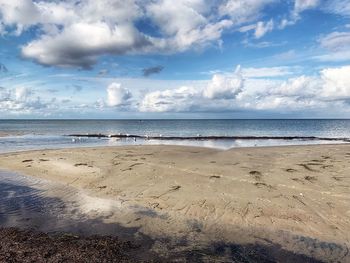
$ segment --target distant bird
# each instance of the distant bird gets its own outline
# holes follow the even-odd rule
[[[75,137],[74,139],[73,137],[72,142],[75,143],[76,141]]]

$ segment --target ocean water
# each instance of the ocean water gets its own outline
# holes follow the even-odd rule
[[[327,120],[317,119],[311,120],[301,119],[297,120],[287,119],[285,120],[0,120],[0,152],[21,151],[25,150],[70,147],[131,145],[150,144],[164,144],[200,146],[227,149],[234,147],[266,146],[275,145],[291,145],[323,143],[343,143],[346,141],[331,141],[315,138],[311,140],[306,138],[296,139],[286,138],[292,136],[302,137],[335,138],[341,138],[350,139],[350,120]],[[73,134],[83,135],[88,134],[102,134],[106,135],[121,134],[162,137],[161,140],[154,139],[150,140],[139,138],[102,138],[94,137],[88,138],[80,136],[73,137],[67,136]],[[222,136],[222,139],[166,140],[168,136],[183,137]],[[260,137],[282,137],[277,139]],[[256,138],[240,138],[252,136]],[[229,136],[238,138],[225,138]]]

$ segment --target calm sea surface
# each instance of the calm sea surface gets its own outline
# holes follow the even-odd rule
[[[71,134],[92,134],[96,133],[107,134],[126,134],[156,136],[175,136],[179,137],[188,136],[253,136],[257,137],[266,136],[310,136],[330,138],[350,138],[350,120],[324,120],[313,120],[0,120],[0,140],[0,152],[19,151],[23,150],[53,148],[85,146],[129,145],[150,144],[160,144],[189,145],[211,147],[226,149],[234,147],[279,145],[291,145],[321,143],[335,143],[334,141],[304,140],[289,140],[259,139],[243,140],[239,139],[225,140],[148,140],[128,138],[124,139],[108,138],[74,138],[65,136]]]

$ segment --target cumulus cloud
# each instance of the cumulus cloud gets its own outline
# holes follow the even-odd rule
[[[205,88],[199,89],[197,88],[184,86],[173,90],[168,89],[163,91],[155,91],[146,94],[139,107],[140,111],[147,112],[189,111],[190,110],[201,111],[208,110],[209,108],[214,110],[219,108],[223,108],[238,95],[242,88],[244,81],[241,74],[239,65],[235,71],[229,75],[215,74],[208,83]],[[221,100],[220,105],[215,105],[217,100]]]
[[[40,112],[44,109],[57,106],[50,101],[44,101],[39,97],[34,97],[31,89],[24,87],[18,87],[14,89],[10,89],[2,87],[0,87],[0,112],[4,112],[17,114],[21,113],[22,114],[26,114],[34,112]]]
[[[306,97],[313,96],[317,95],[317,93],[319,89],[319,79],[317,78],[302,75],[302,76],[291,78],[284,82],[280,85],[271,89],[270,94],[288,96],[299,96]]]
[[[171,0],[161,0],[159,1],[155,1],[146,7],[146,13],[150,18],[160,29],[164,36],[158,44],[159,48],[172,51],[183,51],[193,46],[204,46],[209,43],[219,40],[224,30],[231,27],[234,23],[228,19],[223,19],[217,14],[213,13],[219,4],[214,5],[215,2],[203,0],[181,0],[175,2]]]
[[[123,87],[122,88],[120,83],[111,83],[107,88],[107,105],[111,107],[113,107],[125,105],[132,96],[129,90]]]
[[[211,99],[231,99],[233,98],[242,90],[244,82],[243,78],[242,78],[240,66],[238,66],[232,76],[227,76],[220,74],[215,74],[212,78],[211,82],[209,82],[208,86],[204,89],[203,94],[204,97]]]
[[[307,76],[303,75],[296,77],[292,77],[284,81],[260,78],[253,78],[243,77],[244,69],[236,71],[230,74],[214,74],[213,78],[202,88],[184,87],[173,89],[154,91],[146,94],[139,107],[139,111],[158,112],[203,111],[261,110],[282,110],[295,111],[311,109],[320,109],[331,107],[336,100],[339,107],[350,98],[350,66],[345,66],[336,68],[327,68],[320,71],[318,75],[312,76]]]
[[[194,106],[199,95],[198,91],[191,87],[185,87],[185,86],[177,89],[160,91],[151,92],[146,94],[139,107],[139,110],[143,112],[167,112],[171,111],[175,112],[188,111]]]
[[[334,98],[350,98],[350,66],[344,66],[339,68],[333,68],[323,69],[321,72],[322,88],[321,95],[322,97],[331,99]]]
[[[19,87],[15,89],[15,97],[16,101],[18,101],[23,102],[27,100],[31,93],[31,90],[27,88],[23,87]]]
[[[153,74],[157,74],[161,72],[164,68],[163,66],[154,66],[156,67],[151,67],[145,68],[142,70],[143,74],[143,76],[147,77]]]
[[[3,34],[7,29],[10,33],[19,35],[24,31],[32,28],[36,29],[36,37],[21,47],[22,56],[43,65],[48,66],[91,68],[97,61],[99,56],[107,54],[117,55],[130,54],[165,53],[183,52],[191,48],[204,47],[213,44],[222,46],[222,35],[224,31],[248,22],[258,21],[266,5],[277,2],[277,0],[223,0],[219,1],[205,0],[181,0],[177,1],[167,0],[144,1],[130,0],[123,1],[119,0],[84,1],[74,0],[55,1],[33,0],[0,0],[0,9],[1,33]],[[141,20],[155,28],[156,35],[152,35],[137,24]],[[268,31],[270,26],[269,21],[264,27]],[[260,37],[263,33],[257,33]]]
[[[102,22],[90,23],[85,23],[81,22],[67,26],[61,33],[53,35],[44,35],[22,47],[22,56],[28,59],[32,59],[37,62],[44,65],[54,65],[63,67],[76,66],[74,67],[90,68],[97,60],[98,56],[106,53],[119,54],[131,53],[136,48],[142,49],[151,44],[149,40],[129,25],[121,25],[110,28],[107,24]],[[81,41],[85,39],[87,41]]]

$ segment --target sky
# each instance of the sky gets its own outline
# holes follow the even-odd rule
[[[106,0],[0,0],[0,118],[94,118],[115,119],[156,118],[350,118],[350,0]]]

